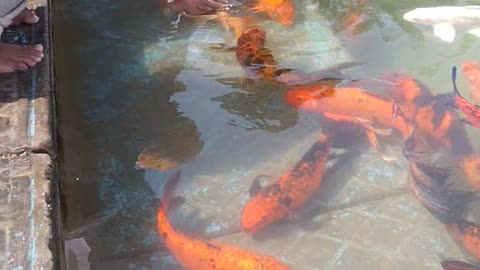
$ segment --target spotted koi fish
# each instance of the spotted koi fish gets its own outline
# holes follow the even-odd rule
[[[437,96],[438,100],[461,111],[466,117],[461,119],[460,120],[470,125],[475,127],[480,128],[480,106],[473,104],[469,102],[463,97],[461,95],[456,85],[456,67],[453,67],[452,71],[453,93],[449,94],[445,94]]]
[[[259,181],[255,180],[250,189],[251,198],[242,211],[241,227],[243,231],[254,233],[286,217],[292,217],[292,212],[302,206],[313,194],[321,185],[323,181],[324,169],[325,165],[328,160],[331,143],[330,139],[326,135],[322,135],[321,137],[302,158],[293,169],[281,176],[274,182],[268,186],[262,187]]]
[[[157,218],[157,225],[158,231],[166,246],[173,255],[179,264],[186,270],[230,270],[234,269],[243,270],[292,270],[292,268],[269,256],[259,254],[255,252],[241,249],[221,243],[204,241],[192,238],[178,232],[173,228],[168,219],[167,212],[175,186],[179,181],[179,172],[169,179],[164,189],[164,193],[162,197],[162,204],[158,211]]]
[[[464,262],[452,260],[446,260],[442,262],[441,265],[444,270],[480,270],[480,266],[471,264]]]
[[[287,68],[279,68],[277,61],[275,59],[271,50],[265,47],[266,35],[265,30],[259,26],[252,26],[245,29],[237,40],[237,45],[235,49],[236,56],[239,63],[247,73],[248,77],[252,79],[261,78],[265,80],[276,84],[293,86],[296,85],[303,85],[321,81],[325,84],[337,85],[345,76],[339,71],[341,70],[353,67],[363,63],[356,61],[343,63],[324,69],[310,73],[306,73],[300,70]]]
[[[480,105],[480,62],[466,62],[461,65],[461,66],[464,76],[469,83],[470,85],[470,92],[471,96],[476,103]]]

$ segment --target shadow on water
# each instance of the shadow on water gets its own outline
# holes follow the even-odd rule
[[[162,35],[172,40],[181,39],[191,31],[188,24],[178,31],[161,12],[156,1],[73,1],[63,1],[54,7],[54,39],[56,66],[56,80],[61,148],[61,193],[64,234],[65,238],[83,237],[91,248],[90,260],[92,269],[104,269],[113,267],[111,258],[124,258],[141,250],[153,250],[158,246],[155,216],[160,202],[144,179],[144,171],[136,167],[137,157],[143,153],[139,166],[162,166],[163,170],[178,165],[194,157],[204,147],[194,122],[177,112],[177,105],[169,100],[170,96],[184,87],[174,80],[181,68],[181,62],[154,74],[149,74],[145,64],[144,50],[145,44],[158,41]],[[141,265],[145,262],[134,262]]]

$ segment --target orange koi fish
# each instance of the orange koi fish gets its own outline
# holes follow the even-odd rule
[[[331,146],[331,141],[326,135],[322,135],[321,137],[302,158],[293,169],[268,186],[262,187],[257,179],[255,180],[250,189],[250,194],[252,197],[243,210],[242,214],[241,227],[243,231],[254,233],[279,220],[291,215],[294,210],[302,206],[313,194],[320,186],[323,181],[324,167],[328,159],[329,153]]]
[[[454,224],[450,224],[446,225],[447,230],[454,240],[458,243],[463,246],[465,250],[479,260],[480,260],[480,227],[473,223],[465,220],[462,220]]]
[[[366,92],[365,90],[358,88],[325,88],[325,85],[318,84],[316,85],[295,87],[287,92],[284,97],[287,103],[294,107],[307,111],[321,113],[326,117],[334,120],[350,118],[355,119],[357,123],[368,123],[369,126],[378,126],[396,129],[401,133],[404,138],[408,137],[411,130],[410,126],[402,115],[401,110],[390,100],[381,96]],[[368,126],[365,127],[369,130]]]
[[[461,65],[462,69],[465,77],[469,83],[470,85],[470,90],[471,96],[477,104],[480,104],[480,62],[466,62]]]
[[[452,79],[454,91],[450,94],[445,94],[437,96],[438,100],[461,111],[466,117],[461,119],[460,120],[470,125],[475,127],[480,128],[480,106],[478,105],[472,104],[462,97],[457,88],[456,83],[456,67],[453,67],[452,72]]]
[[[169,222],[167,214],[168,206],[171,199],[174,188],[179,181],[179,172],[169,179],[166,184],[162,198],[162,204],[158,211],[157,218],[158,223],[157,225],[158,231],[166,246],[173,255],[179,264],[186,270],[230,270],[234,269],[243,270],[292,270],[291,268],[280,262],[272,257],[245,250],[219,243],[213,242],[209,242],[191,238],[176,231]]]
[[[245,29],[237,41],[236,55],[237,59],[241,66],[245,68],[250,77],[259,76],[270,81],[274,81],[276,76],[277,68],[277,63],[273,56],[272,51],[264,47],[266,36],[266,34],[263,28],[259,26],[253,26]]]
[[[444,270],[480,270],[480,266],[475,265],[459,261],[451,260],[446,260],[442,262],[441,265]]]
[[[273,19],[282,25],[287,26],[293,26],[295,19],[295,9],[291,0],[256,0],[255,5],[251,9],[252,12],[259,13],[267,13],[269,17]]]

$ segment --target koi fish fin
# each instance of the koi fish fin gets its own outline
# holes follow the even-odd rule
[[[454,260],[445,260],[441,262],[441,265],[444,270],[480,270],[480,266],[473,265],[468,263]]]
[[[453,88],[454,94],[460,96],[461,98],[461,95],[457,87],[456,81],[457,77],[457,70],[456,66],[453,66],[452,71],[451,77]]]
[[[378,152],[382,152],[382,150],[377,138],[376,134],[371,130],[367,129],[366,132],[370,145]]]
[[[471,29],[467,32],[470,34],[474,35],[478,37],[480,37],[480,28],[474,28],[476,29]]]
[[[373,127],[370,121],[358,118],[355,119],[361,124],[361,125],[367,129],[367,131],[370,131],[377,135],[383,136],[387,136],[391,135],[392,131],[392,129],[381,128],[377,128]]]
[[[254,180],[249,190],[249,194],[251,197],[255,197],[257,194],[261,192],[261,191],[264,187],[261,183],[260,179],[263,177],[273,178],[271,177],[273,176],[265,175],[258,175]]]
[[[338,64],[328,67],[325,69],[322,70],[324,71],[339,71],[345,69],[351,68],[356,66],[364,64],[364,62],[362,61],[348,61],[350,62],[346,62]]]
[[[441,23],[439,24],[435,24],[433,27],[434,35],[438,37],[443,41],[450,43],[452,43],[455,39],[456,32],[454,27],[450,24],[446,23]]]
[[[325,114],[324,112],[324,116],[329,119],[340,122],[355,122],[353,118],[352,117],[340,115],[326,112]]]
[[[166,181],[161,198],[161,206],[166,213],[169,209],[173,200],[173,194],[177,186],[180,181],[180,170],[179,170],[173,174]]]

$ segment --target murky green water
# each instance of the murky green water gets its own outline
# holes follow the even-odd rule
[[[283,95],[288,88],[258,80],[253,91],[242,90],[242,79],[246,76],[233,53],[210,49],[210,45],[225,42],[223,28],[214,21],[183,18],[178,22],[164,16],[156,1],[54,0],[54,37],[56,82],[61,152],[61,191],[64,239],[68,248],[74,239],[83,238],[88,248],[67,253],[70,269],[83,260],[79,254],[87,252],[90,269],[181,269],[161,241],[156,230],[156,215],[164,181],[174,168],[182,169],[181,181],[176,193],[183,196],[186,202],[171,214],[172,223],[179,231],[271,255],[297,270],[326,269],[440,269],[441,258],[471,259],[408,191],[408,171],[399,140],[389,141],[387,154],[397,161],[389,162],[369,146],[360,128],[343,125],[335,126],[336,151],[350,151],[329,171],[319,192],[301,211],[311,213],[296,221],[272,225],[260,240],[239,231],[241,209],[249,199],[248,190],[257,175],[279,176],[293,166],[311,146],[322,130],[332,125],[315,114],[299,111],[284,102]],[[359,8],[357,1],[295,0],[297,19],[293,27],[285,27],[265,18],[259,22],[267,31],[267,46],[282,67],[297,68],[310,72],[348,61],[364,61],[363,65],[344,71],[351,78],[380,78],[383,72],[390,71],[408,74],[423,82],[435,93],[451,92],[450,68],[468,60],[478,60],[479,39],[461,32],[453,44],[442,43],[428,26],[417,26],[403,20],[402,14],[418,6],[419,1],[371,0]],[[453,4],[457,5],[478,4],[478,1],[437,1],[421,1],[424,6]],[[351,34],[344,26],[348,16],[356,14],[363,18]],[[471,144],[478,145],[478,130],[466,126]],[[458,85],[465,94],[469,87],[462,78]],[[383,92],[377,85],[372,83],[372,92]]]

